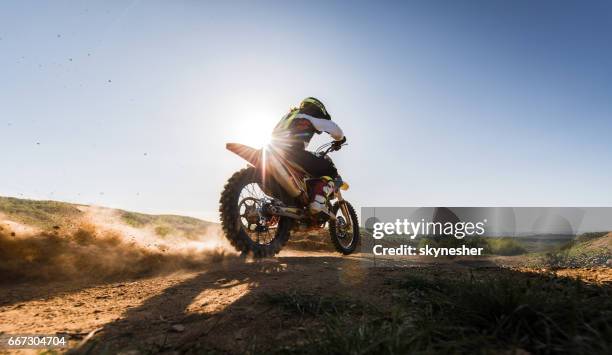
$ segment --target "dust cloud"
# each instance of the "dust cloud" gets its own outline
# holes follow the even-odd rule
[[[150,228],[135,228],[122,223],[114,210],[88,207],[82,218],[61,227],[57,226],[49,230],[38,230],[6,219],[0,220],[0,283],[8,283],[28,281],[67,281],[77,279],[106,280],[123,278],[144,277],[183,270],[201,269],[213,263],[218,263],[237,258],[236,254],[225,239],[218,225],[211,225],[204,234],[194,239],[171,235],[160,237]]]

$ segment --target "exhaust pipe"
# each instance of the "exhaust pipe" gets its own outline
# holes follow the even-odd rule
[[[273,215],[279,216],[283,216],[295,219],[301,219],[305,216],[301,213],[301,210],[297,208],[288,207],[276,206],[268,206],[267,208],[267,212]]]
[[[295,219],[303,219],[307,216],[300,209],[292,207],[272,206],[267,206],[267,212],[273,215],[279,216],[283,216]],[[336,216],[331,213],[327,211],[321,211],[324,213],[333,221],[336,221]]]

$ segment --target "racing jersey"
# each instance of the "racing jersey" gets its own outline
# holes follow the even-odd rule
[[[341,140],[344,136],[342,129],[334,122],[330,120],[317,118],[306,114],[300,113],[298,109],[295,109],[286,114],[279,122],[274,129],[272,135],[272,141],[274,145],[281,147],[295,149],[305,149],[314,135],[323,132],[330,134],[337,141]]]

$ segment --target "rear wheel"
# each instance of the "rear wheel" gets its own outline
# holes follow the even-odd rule
[[[360,233],[358,219],[357,215],[352,205],[346,201],[337,201],[332,207],[332,212],[336,217],[336,221],[329,220],[329,230],[332,242],[336,250],[341,253],[347,255],[353,253],[356,249],[360,241]],[[344,204],[346,208],[341,208],[340,204]]]
[[[263,201],[270,198],[260,189],[258,175],[255,168],[250,167],[236,172],[228,181],[221,195],[220,202],[220,209],[222,226],[226,237],[237,251],[244,253],[252,253],[254,257],[269,257],[277,254],[288,240],[292,221],[286,217],[273,216],[269,218],[261,216],[260,212]]]

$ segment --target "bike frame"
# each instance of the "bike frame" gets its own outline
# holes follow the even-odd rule
[[[306,180],[307,173],[299,166],[288,159],[283,151],[272,146],[269,146],[262,149],[257,149],[238,143],[227,143],[226,148],[244,159],[256,168],[261,170],[263,183],[262,188],[266,194],[272,196],[271,192],[266,190],[266,184],[265,180],[269,173],[279,185],[293,198],[297,198],[300,196],[308,196]],[[273,212],[278,215],[299,219],[304,217],[297,208],[276,206]],[[349,217],[349,214],[340,191],[348,189],[348,184],[343,182],[341,186],[334,189],[334,195],[332,199],[337,199],[344,215]],[[329,212],[329,216],[333,221],[337,217]],[[322,155],[326,155],[332,148],[328,148]]]

